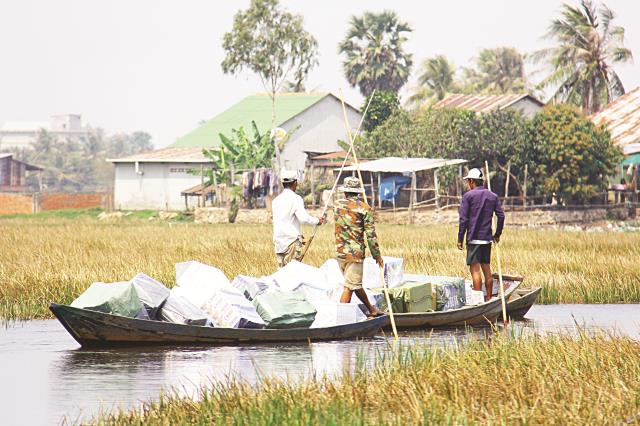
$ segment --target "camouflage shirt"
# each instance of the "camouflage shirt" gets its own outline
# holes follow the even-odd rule
[[[373,217],[370,206],[362,201],[353,199],[344,199],[338,201],[334,208],[335,220],[335,241],[337,258],[349,262],[362,262],[365,257],[365,234],[370,252],[373,257],[380,256],[380,251],[374,225]]]

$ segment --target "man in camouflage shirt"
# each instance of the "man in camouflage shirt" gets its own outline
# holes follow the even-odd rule
[[[383,265],[383,261],[381,256],[370,206],[358,197],[363,191],[359,178],[347,177],[340,189],[345,195],[345,199],[339,200],[334,208],[335,224],[336,257],[345,279],[344,288],[340,303],[350,303],[353,292],[365,304],[371,316],[379,316],[384,314],[371,304],[362,286],[363,270],[363,262],[365,258],[365,236],[372,256],[381,268]]]

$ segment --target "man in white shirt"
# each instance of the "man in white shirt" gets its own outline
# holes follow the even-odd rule
[[[299,260],[304,246],[304,239],[301,233],[300,226],[301,223],[312,225],[320,225],[324,222],[324,218],[317,218],[308,214],[304,207],[303,199],[295,193],[297,186],[297,172],[293,171],[283,171],[281,174],[281,180],[284,190],[272,201],[273,227],[273,238],[277,260],[280,268],[284,266],[292,260]]]

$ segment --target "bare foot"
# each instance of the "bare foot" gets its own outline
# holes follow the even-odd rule
[[[369,316],[372,317],[379,317],[385,315],[385,313],[376,308],[374,308],[373,311],[370,311]]]

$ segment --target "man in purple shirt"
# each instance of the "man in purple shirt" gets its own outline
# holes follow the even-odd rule
[[[467,251],[466,261],[470,269],[475,290],[482,290],[482,275],[484,275],[486,292],[485,301],[491,298],[493,287],[493,281],[490,264],[492,242],[498,243],[503,229],[505,216],[498,197],[483,186],[484,180],[481,170],[475,168],[470,170],[464,178],[468,182],[469,190],[463,196],[459,211],[459,226],[457,248],[462,251],[466,233]],[[495,235],[492,231],[492,221],[494,212],[497,218],[497,223]]]

